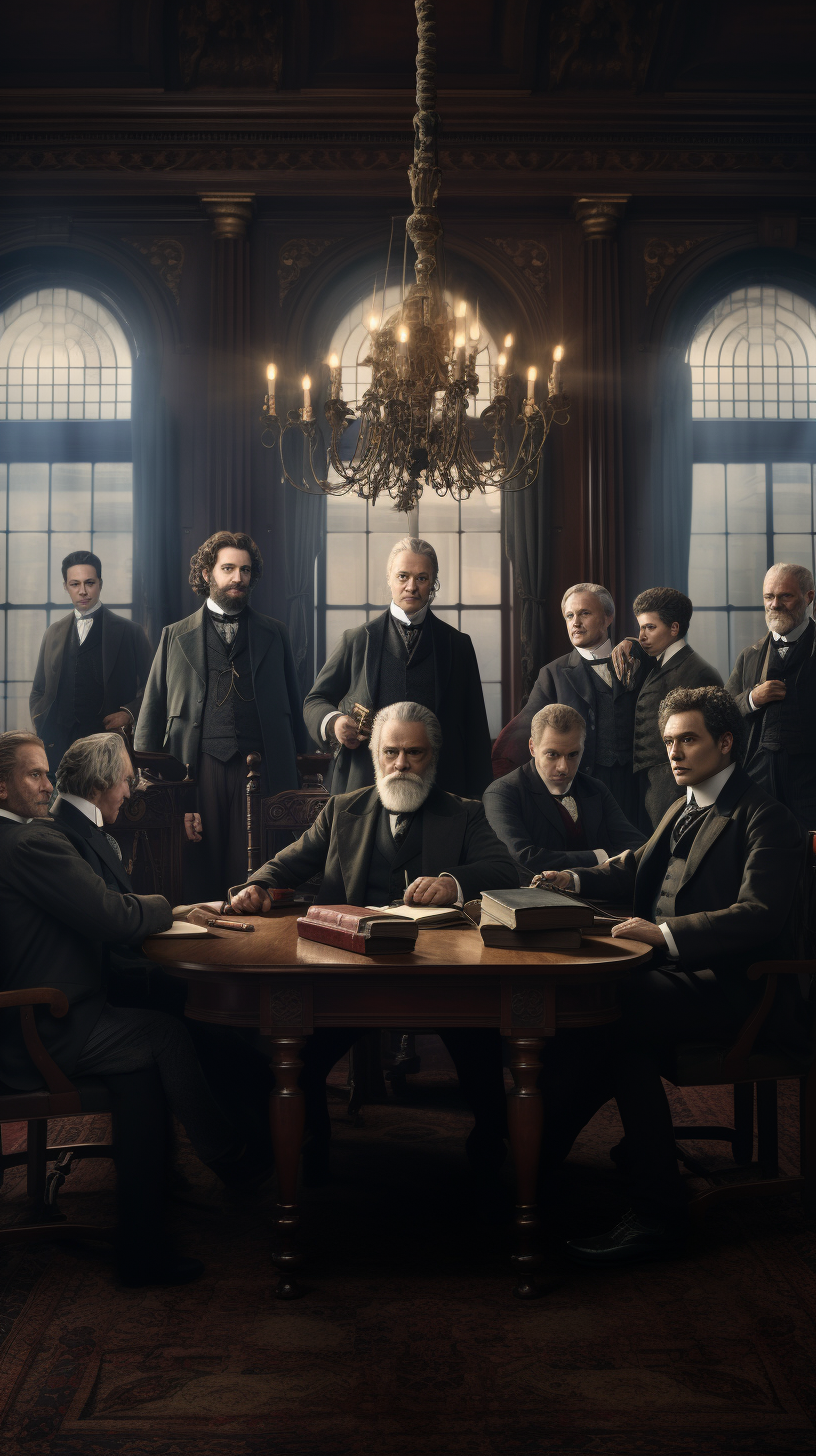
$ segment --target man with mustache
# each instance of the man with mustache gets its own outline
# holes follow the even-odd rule
[[[816,628],[810,612],[814,597],[814,579],[808,567],[778,562],[768,570],[762,587],[768,635],[742,651],[726,686],[747,720],[748,739],[745,764],[750,776],[797,817],[804,830],[816,830]]]
[[[191,559],[190,586],[206,602],[189,617],[164,629],[147,685],[134,743],[136,751],[165,751],[189,766],[198,783],[198,813],[186,816],[187,835],[197,844],[188,889],[191,898],[208,900],[222,893],[224,885],[242,878],[246,867],[246,793],[247,754],[258,751],[262,757],[262,795],[298,787],[296,755],[306,749],[300,686],[285,624],[254,611],[249,604],[251,593],[264,568],[259,548],[248,534],[218,531],[205,542]]]
[[[443,739],[436,715],[419,703],[399,702],[382,709],[374,720],[370,746],[376,785],[330,798],[313,825],[295,845],[287,846],[230,895],[232,908],[239,914],[263,914],[270,910],[269,888],[300,886],[320,871],[324,875],[317,903],[380,906],[401,900],[410,905],[451,906],[478,896],[484,890],[517,887],[519,877],[509,854],[488,823],[481,803],[448,794],[435,786],[435,774]],[[504,1089],[498,1031],[446,1029],[439,1032],[456,1065],[462,1089],[475,1114],[476,1124],[466,1144],[472,1161],[494,1167],[504,1159]],[[310,1038],[304,1053],[308,1126],[314,1138],[327,1144],[330,1130],[325,1098],[325,1078],[333,1065],[362,1033],[359,1029],[320,1030]]]

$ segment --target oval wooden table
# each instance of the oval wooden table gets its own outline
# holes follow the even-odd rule
[[[223,932],[197,940],[147,939],[144,952],[168,973],[187,981],[186,1015],[194,1019],[227,1026],[256,1028],[270,1043],[276,1086],[270,1097],[270,1121],[280,1195],[275,1209],[272,1259],[279,1271],[278,1297],[291,1298],[300,1293],[295,1274],[302,1260],[298,1238],[297,1177],[304,1122],[304,1096],[298,1084],[304,1038],[320,1027],[415,1028],[496,1028],[508,1039],[514,1088],[508,1094],[508,1125],[517,1183],[515,1268],[517,1296],[536,1295],[535,1272],[539,1262],[536,1190],[543,1121],[543,1100],[538,1084],[544,1040],[562,1029],[605,1025],[619,1016],[618,990],[632,969],[649,961],[652,949],[638,942],[587,935],[579,951],[521,952],[484,947],[477,929],[460,925],[421,929],[415,952],[368,958],[297,937],[297,908],[266,917],[249,917],[255,933]]]

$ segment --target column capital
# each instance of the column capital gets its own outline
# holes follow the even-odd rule
[[[573,205],[573,214],[582,227],[586,239],[605,239],[613,237],[631,194],[606,195],[576,198]]]
[[[216,194],[200,194],[200,200],[213,221],[213,237],[218,240],[244,240],[252,217],[254,193],[218,193]]]

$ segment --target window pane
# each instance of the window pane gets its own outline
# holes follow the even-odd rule
[[[373,533],[368,536],[369,550],[368,601],[384,607],[390,600],[390,596],[386,581],[386,570],[387,558],[396,539],[389,533]],[[364,590],[359,600],[366,599]]]
[[[365,624],[366,618],[366,611],[359,610],[334,611],[330,610],[326,612],[326,654],[328,658],[334,650],[343,632],[351,628]]]
[[[25,692],[27,700],[36,667],[41,641],[46,628],[46,612],[42,610],[24,610],[10,613],[8,637],[8,675],[10,680],[26,683]],[[22,726],[30,726],[30,721]]]
[[[729,532],[764,532],[766,528],[765,464],[728,464],[727,469],[727,494],[728,528]]]
[[[418,513],[418,528],[425,539],[430,539],[434,545],[433,534],[440,531],[457,531],[459,527],[459,503],[448,495],[440,497],[431,489],[426,486],[419,504]]]
[[[767,547],[765,536],[735,534],[728,537],[728,597],[731,604],[739,606],[751,606],[761,599],[761,586],[766,570]]]
[[[461,542],[462,575],[461,601],[476,604],[489,604],[501,602],[501,538],[499,532],[470,532],[462,535]]]
[[[783,533],[810,532],[812,528],[811,509],[811,464],[776,464],[772,465],[773,487],[773,518],[774,530]]]
[[[366,535],[349,533],[328,536],[326,550],[326,593],[328,603],[345,603],[354,604],[366,601]]]
[[[51,529],[60,532],[90,532],[91,522],[91,485],[92,467],[90,463],[56,463],[52,467]],[[80,549],[88,543],[84,539],[68,550]]]
[[[501,692],[501,683],[486,683],[482,682],[482,687],[488,721],[488,725],[491,738],[497,737],[502,727]]]
[[[768,630],[763,611],[753,612],[734,612],[730,614],[731,644],[731,662],[735,663],[739,653],[747,647],[760,640],[766,635]]]
[[[0,531],[6,530],[7,492],[7,484],[8,468],[6,464],[0,464]]]
[[[485,680],[499,681],[501,677],[501,611],[471,611],[463,610],[461,614],[461,630],[471,637],[479,666],[480,676]]]
[[[812,573],[814,564],[813,557],[813,535],[774,535],[774,561],[792,563],[806,566]]]
[[[816,309],[804,299],[774,286],[739,289],[717,303],[700,324],[687,354],[692,376],[692,417],[720,418],[785,419],[813,417],[816,396]]]
[[[496,488],[484,492],[475,491],[469,500],[461,501],[461,527],[463,531],[486,531],[499,532],[501,524],[501,491]]]
[[[132,530],[132,463],[105,463],[94,466],[93,491],[93,532],[128,532]]]
[[[689,633],[689,640],[696,651],[707,661],[716,667],[725,682],[730,674],[728,619],[728,613],[724,611],[699,611],[695,609]]]
[[[460,630],[460,613],[458,609],[441,609],[437,607],[436,602],[434,602],[433,607],[434,614],[440,619],[446,622],[456,630]]]
[[[439,563],[440,589],[436,600],[441,606],[460,600],[459,573],[459,534],[434,532],[430,538],[432,544],[436,550]]]
[[[132,536],[128,534],[108,534],[95,532],[92,538],[92,549],[100,558],[103,570],[104,592],[105,600],[110,604],[119,603],[126,604],[132,600]]]
[[[389,549],[398,540],[407,535],[416,534],[410,528],[410,518],[406,513],[395,511],[389,500],[381,500],[375,505],[370,505],[368,511],[368,527],[371,532],[386,533],[390,539]]]
[[[721,464],[694,464],[693,471],[691,533],[725,531],[725,467]]]
[[[131,353],[125,334],[114,316],[99,302],[76,291],[44,289],[18,300],[0,315],[0,358],[12,363],[7,376],[0,379],[0,419],[20,419],[20,384],[23,394],[22,418],[46,420],[57,418],[100,418],[100,387],[111,397],[118,390],[117,419],[130,419]],[[66,405],[65,386],[70,372],[71,406]],[[104,417],[113,418],[114,404],[107,404],[102,411]]]
[[[29,464],[18,463],[9,465],[9,527],[13,530],[42,530],[48,522],[48,493],[49,465],[41,463]]]
[[[688,593],[695,606],[712,606],[724,604],[726,585],[726,536],[722,535],[691,535],[690,542]]]
[[[69,535],[52,535],[51,543],[50,602],[61,603],[67,600],[61,569],[62,560],[71,553],[78,550],[91,550],[91,535],[89,530],[82,532],[74,532]],[[104,579],[103,591],[107,593],[108,581],[106,575]]]
[[[9,601],[16,604],[44,602],[48,595],[47,569],[48,537],[46,532],[19,532],[11,534],[9,541]]]
[[[32,727],[29,709],[30,681],[22,682],[8,682],[6,689],[5,718],[5,727],[6,731],[18,730],[30,732]]]
[[[367,502],[354,495],[340,497],[329,497],[327,501],[327,529],[328,533],[343,531],[364,531],[366,527],[366,516]]]

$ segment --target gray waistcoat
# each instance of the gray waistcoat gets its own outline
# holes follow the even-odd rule
[[[689,827],[672,849],[662,884],[655,901],[652,919],[658,923],[676,915],[675,904],[676,897],[685,868],[687,859],[696,835],[708,816],[701,814]]]

